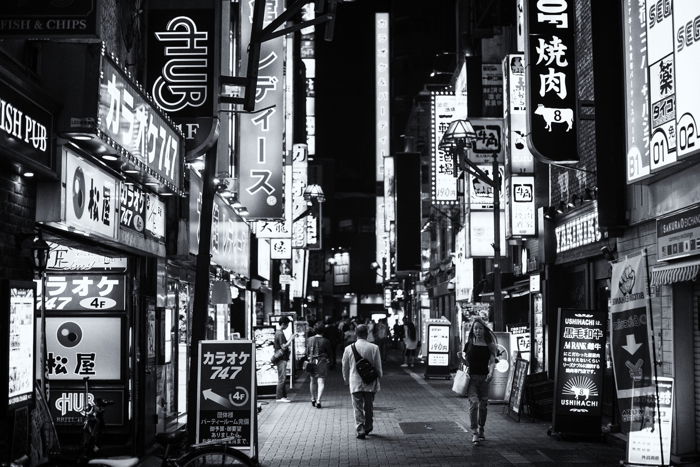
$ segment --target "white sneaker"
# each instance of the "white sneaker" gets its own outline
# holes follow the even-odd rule
[[[289,398],[284,397],[276,400],[278,401],[276,402],[291,403],[291,400],[287,399]]]
[[[408,366],[408,364],[405,363],[400,366],[403,368],[409,367]]]

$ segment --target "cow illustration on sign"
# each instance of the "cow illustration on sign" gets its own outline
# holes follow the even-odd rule
[[[567,127],[566,132],[570,131],[573,127],[573,110],[568,108],[552,108],[546,107],[542,104],[538,104],[537,109],[533,112],[537,115],[541,115],[545,122],[545,127],[548,131],[552,132],[551,123],[566,123]]]

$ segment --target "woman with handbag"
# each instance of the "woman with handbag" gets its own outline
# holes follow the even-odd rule
[[[464,350],[460,357],[463,363],[468,366],[469,381],[467,389],[467,393],[469,400],[469,413],[473,444],[477,446],[480,441],[485,440],[484,429],[487,413],[489,386],[491,382],[496,361],[497,349],[497,339],[495,333],[487,327],[485,322],[480,318],[475,318],[472,324]]]
[[[305,363],[305,370],[309,374],[310,380],[310,386],[311,402],[314,407],[321,409],[323,405],[321,401],[325,387],[325,379],[327,375],[329,363],[329,356],[331,353],[331,345],[329,340],[323,336],[324,325],[323,322],[318,322],[314,327],[314,335],[308,338],[306,344],[308,359]]]

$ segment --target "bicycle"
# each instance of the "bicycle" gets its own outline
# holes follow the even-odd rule
[[[241,465],[257,467],[258,463],[242,452],[226,444],[227,439],[223,439],[212,442],[208,442],[190,445],[184,449],[184,454],[177,456],[171,456],[170,454],[173,448],[183,443],[187,436],[187,432],[184,429],[169,433],[161,433],[156,435],[156,441],[165,448],[163,455],[159,456],[162,460],[161,467],[206,467],[236,465]]]

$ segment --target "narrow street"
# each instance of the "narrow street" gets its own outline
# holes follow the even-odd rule
[[[263,466],[382,466],[387,465],[420,466],[468,465],[478,466],[495,465],[617,465],[624,456],[624,443],[613,438],[604,443],[560,441],[546,435],[549,424],[524,417],[519,424],[503,413],[505,405],[490,405],[486,429],[486,441],[477,447],[472,447],[468,430],[467,400],[451,393],[451,380],[423,379],[423,367],[401,368],[394,352],[387,363],[381,389],[375,400],[375,430],[366,440],[355,439],[353,412],[348,390],[343,383],[339,367],[328,375],[322,409],[315,409],[309,402],[308,377],[299,378],[289,396],[293,403],[283,404],[270,399],[260,415],[260,461]]]

